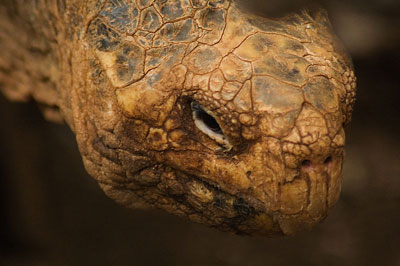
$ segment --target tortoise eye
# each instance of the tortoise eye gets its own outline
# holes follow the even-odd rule
[[[193,112],[193,116],[196,122],[196,120],[197,120],[203,123],[207,128],[215,133],[223,135],[222,129],[221,128],[215,118],[207,113],[203,108],[201,105],[196,102],[192,102],[191,107]]]
[[[205,134],[218,143],[223,145],[229,147],[231,146],[229,142],[224,134],[222,129],[216,119],[208,112],[197,102],[193,101],[191,104],[192,113],[194,122],[198,129]]]

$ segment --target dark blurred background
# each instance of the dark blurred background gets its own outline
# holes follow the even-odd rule
[[[400,0],[359,1],[355,0],[342,1],[326,0],[323,4],[328,8],[331,20],[337,32],[352,55],[358,79],[358,95],[352,123],[347,129],[347,154],[341,198],[329,217],[311,232],[305,232],[293,237],[273,239],[247,237],[232,235],[189,222],[160,211],[136,211],[123,208],[107,198],[84,170],[73,134],[65,125],[52,124],[44,120],[36,104],[32,102],[25,104],[8,102],[1,94],[0,104],[0,265],[195,265],[391,265],[400,266],[400,43]],[[297,6],[294,2],[253,0],[253,4],[260,11],[275,15]]]

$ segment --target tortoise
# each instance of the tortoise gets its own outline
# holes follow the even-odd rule
[[[2,93],[11,100],[24,101],[33,98],[39,103],[45,117],[51,121],[66,122],[75,134],[86,170],[97,181],[107,196],[125,206],[133,208],[159,208],[190,220],[223,230],[241,234],[270,236],[289,235],[311,228],[325,218],[339,198],[345,149],[345,127],[350,121],[355,97],[356,81],[351,60],[333,31],[326,12],[321,9],[304,10],[279,18],[267,18],[244,10],[233,0],[63,0],[51,1],[5,1],[1,8],[0,39],[0,81]]]

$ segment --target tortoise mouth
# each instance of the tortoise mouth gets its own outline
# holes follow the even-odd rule
[[[273,215],[267,213],[263,210],[259,210],[246,196],[232,194],[222,189],[219,185],[195,175],[190,175],[180,171],[175,172],[177,181],[183,186],[185,193],[178,195],[172,195],[175,201],[189,209],[193,213],[187,217],[197,222],[205,223],[222,231],[229,231],[245,235],[267,235],[271,236],[283,234],[277,221],[274,221]]]
[[[304,173],[297,179],[290,183],[280,185],[277,205],[272,210],[268,210],[267,206],[255,198],[244,194],[232,194],[211,181],[195,175],[189,175],[177,170],[176,175],[177,181],[185,187],[186,193],[180,197],[179,201],[186,206],[204,218],[205,222],[224,231],[232,231],[239,234],[256,235],[266,235],[270,236],[283,235],[287,234],[291,235],[304,230],[309,230],[316,224],[325,219],[329,211],[337,200],[339,191],[336,187],[332,186],[332,182],[339,183],[341,175],[334,175],[325,171],[321,172],[315,171],[311,173]],[[299,193],[299,191],[304,191],[304,193]]]
[[[189,175],[183,174],[187,177],[182,182],[187,188],[186,202],[190,204],[197,210],[205,215],[211,214],[220,218],[231,226],[253,217],[256,213],[255,208],[251,206],[247,201],[240,196],[232,194],[224,190],[218,185],[210,181],[194,175]],[[197,202],[202,202],[202,206],[195,204]],[[181,176],[182,174],[178,175],[176,176]]]

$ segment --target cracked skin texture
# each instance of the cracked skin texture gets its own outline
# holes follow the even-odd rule
[[[326,13],[322,10],[301,12],[279,19],[268,19],[244,12],[235,2],[225,0],[112,0],[108,1],[59,1],[41,8],[50,12],[57,35],[51,35],[51,30],[42,34],[53,39],[50,51],[57,67],[50,73],[52,102],[48,95],[38,99],[33,90],[26,92],[40,101],[56,107],[60,115],[74,130],[86,169],[98,182],[108,196],[123,205],[134,208],[156,207],[177,215],[226,231],[254,235],[288,235],[310,228],[324,219],[339,197],[341,184],[345,139],[344,126],[349,123],[355,96],[355,80],[351,61],[332,32]],[[229,148],[218,143],[196,127],[191,108],[192,101],[198,103],[216,120],[229,143]],[[6,95],[18,95],[11,91],[4,90]],[[41,23],[38,18],[33,23]]]

